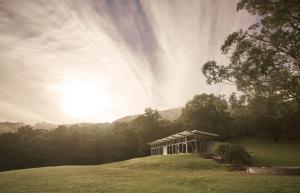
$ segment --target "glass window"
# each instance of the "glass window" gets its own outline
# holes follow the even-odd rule
[[[186,144],[181,144],[183,145],[182,149],[183,147],[183,153],[186,153]]]
[[[199,144],[199,148],[200,152],[204,152],[205,150],[205,145],[204,141],[201,141]]]

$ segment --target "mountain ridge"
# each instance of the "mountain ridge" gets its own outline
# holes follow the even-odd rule
[[[80,126],[84,126],[102,124],[110,124],[126,122],[125,123],[132,121],[139,116],[144,115],[142,114],[138,114],[136,115],[130,115],[122,117],[117,119],[111,123],[84,123],[64,124],[55,124],[43,122],[36,123],[32,125],[22,122],[16,122],[6,121],[0,122],[0,134],[5,133],[12,133],[17,132],[18,128],[28,125],[32,126],[33,129],[40,129],[51,130],[56,128],[60,126],[76,126],[74,125]],[[159,111],[160,114],[163,120],[164,119],[171,121],[175,120],[180,117],[183,107],[179,107],[177,108],[173,108]]]
[[[163,120],[164,119],[171,121],[175,120],[180,117],[183,107],[176,107],[178,108],[173,108],[159,111],[160,114]],[[133,120],[139,116],[144,115],[142,114],[139,114],[135,115],[131,115],[125,116],[115,120],[113,123],[129,122]]]

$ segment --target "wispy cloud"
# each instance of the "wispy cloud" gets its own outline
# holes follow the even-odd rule
[[[135,0],[121,1],[109,0],[105,1],[87,0],[58,0],[48,1],[30,0],[26,1],[18,0],[0,0],[0,107],[0,119],[39,121],[68,122],[82,121],[68,115],[63,111],[61,103],[62,94],[58,87],[64,82],[72,80],[93,82],[106,95],[107,101],[98,114],[84,121],[110,121],[120,116],[142,112],[145,107],[150,106],[161,108],[180,106],[194,94],[203,92],[224,93],[230,93],[234,88],[207,85],[201,73],[201,66],[207,59],[216,59],[221,62],[226,59],[220,55],[219,49],[227,34],[237,29],[245,27],[256,20],[243,12],[235,12],[235,1],[191,1],[179,0],[169,1],[165,0],[141,1]]]

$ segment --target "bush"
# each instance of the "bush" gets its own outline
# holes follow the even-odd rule
[[[242,147],[241,146],[228,143],[218,143],[215,149],[215,153],[218,155],[220,155],[222,160],[227,163],[234,164],[241,164],[250,165],[251,163],[251,157],[247,151]]]

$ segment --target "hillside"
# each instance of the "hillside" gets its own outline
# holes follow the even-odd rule
[[[160,114],[162,118],[168,120],[172,121],[180,117],[182,111],[182,107],[178,107],[180,108],[174,108],[166,110],[159,111]],[[131,115],[120,118],[114,121],[115,122],[129,122],[133,120],[142,114],[138,114],[140,115]]]
[[[16,132],[18,128],[25,126],[26,124],[22,122],[0,122],[0,134],[3,133],[12,132],[12,133]],[[172,121],[180,117],[182,109],[180,106],[179,108],[175,108],[161,111],[159,111],[162,118],[168,120]],[[32,124],[33,129],[42,129],[51,130],[56,128],[60,125],[53,124],[51,123],[41,122],[33,125]],[[86,126],[93,127],[97,127],[100,125],[109,125],[109,123],[78,123],[76,124],[68,124],[62,125],[67,127],[74,126],[82,126],[82,127]],[[116,120],[116,121],[113,122],[130,122],[142,114],[138,114],[140,115],[132,115],[126,116]]]
[[[21,122],[0,122],[0,134],[3,133],[12,132],[12,133],[17,131],[18,128],[25,126],[25,123]]]
[[[17,132],[18,128],[20,128],[28,124],[21,122],[0,122],[0,134],[4,133],[8,133],[8,132],[12,133]],[[41,122],[42,123],[37,123],[33,125],[32,124],[33,129],[43,129],[50,130],[56,128],[57,128],[58,125],[53,124],[49,123]]]
[[[300,167],[300,142],[293,140],[282,140],[278,143],[276,143],[270,139],[257,139],[254,138],[250,139],[231,140],[230,142],[238,144],[246,148],[246,149],[250,154],[253,160],[253,164],[256,166],[295,166]]]
[[[62,193],[66,192],[75,193],[98,192],[113,193],[121,193],[125,192],[130,193],[160,193],[197,193],[231,193],[235,192],[246,193],[263,193],[267,192],[286,193],[296,193],[300,188],[300,176],[281,176],[251,175],[244,172],[230,172],[223,166],[209,159],[205,159],[194,154],[183,154],[181,155],[155,156],[133,159],[125,161],[101,165],[89,166],[70,166],[50,167],[0,172],[0,192],[10,193],[23,192],[38,193],[43,192]],[[257,145],[252,144],[253,140],[239,141],[249,145],[245,148],[252,147],[252,154],[265,152],[271,143],[268,142],[265,149],[265,144]],[[288,160],[291,155],[298,152],[297,146],[290,146],[285,143],[280,144],[286,148],[290,148],[288,153],[272,150],[278,152],[277,157],[280,161],[280,155],[286,154]],[[264,159],[269,156],[267,153],[260,157]],[[281,158],[281,161],[287,161]]]
[[[54,129],[58,127],[58,125],[51,123],[42,122],[34,124],[33,128],[36,129],[41,129],[50,130]]]

